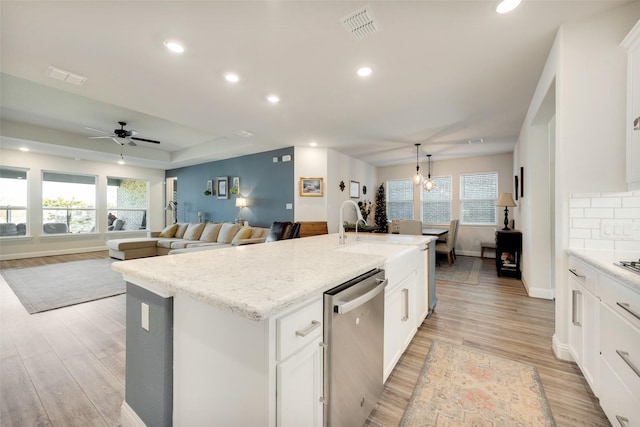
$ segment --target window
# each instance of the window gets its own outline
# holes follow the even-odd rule
[[[26,234],[27,216],[27,199],[28,195],[27,184],[27,171],[22,169],[0,168],[0,236],[17,236]]]
[[[107,216],[108,220],[107,227],[107,231],[130,230],[138,230],[147,228],[146,224],[148,200],[147,201],[148,190],[148,181],[124,178],[107,177]]]
[[[421,187],[422,222],[427,224],[448,223],[451,221],[452,197],[452,176],[432,177],[433,182],[436,184],[436,188],[430,192]]]
[[[43,172],[42,187],[43,227],[44,234],[76,233],[87,233],[95,231],[96,219],[95,207],[96,203],[96,177],[92,176],[50,172]]]
[[[410,179],[405,179],[401,180],[393,180],[387,181],[387,217],[390,219],[413,219],[413,181]]]
[[[496,204],[498,196],[498,176],[497,172],[486,172],[488,173],[465,174],[460,176],[460,207],[461,211],[460,220],[461,224],[494,225],[497,223],[497,213]]]

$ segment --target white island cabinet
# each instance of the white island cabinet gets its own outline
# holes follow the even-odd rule
[[[388,269],[387,310],[393,313],[394,325],[385,325],[385,372],[380,373],[381,381],[393,367],[413,336],[428,299],[428,291],[417,292],[417,287],[423,286],[428,289],[424,253],[432,238],[424,236],[372,235],[344,246],[338,245],[337,234],[301,239],[119,262],[114,264],[114,269],[123,273],[127,283],[127,365],[125,395],[122,410],[122,427],[148,425],[169,426],[196,425],[323,426],[323,369],[324,345],[323,292],[375,268]],[[148,330],[142,327],[147,309],[149,314]],[[421,301],[416,301],[416,294],[422,295]]]

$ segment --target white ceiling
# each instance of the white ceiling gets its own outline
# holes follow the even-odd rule
[[[434,159],[512,152],[539,77],[559,25],[623,5],[628,0],[524,0],[519,8],[505,16],[495,13],[495,0],[389,1],[4,1],[0,2],[1,41],[0,112],[3,120],[2,147],[13,149],[28,142],[34,151],[80,158],[113,161],[120,157],[120,147],[108,139],[90,140],[95,134],[84,126],[112,131],[120,120],[139,132],[138,137],[160,140],[160,145],[144,143],[122,149],[129,163],[167,169],[291,146],[306,146],[312,141],[378,166],[415,162],[415,143],[421,143],[421,164],[430,152]],[[362,40],[355,40],[343,27],[340,19],[364,6],[369,6],[382,30]],[[78,87],[44,76],[49,65],[89,78],[83,86]],[[168,39],[180,40],[187,49],[181,56],[168,52],[162,42]],[[239,73],[242,81],[232,86],[222,77],[227,70]],[[355,75],[357,67],[371,65],[374,73],[365,80]],[[264,97],[273,91],[282,97],[278,105],[269,104]],[[235,134],[241,129],[254,134],[248,139]],[[468,145],[467,140],[483,138],[484,144]]]

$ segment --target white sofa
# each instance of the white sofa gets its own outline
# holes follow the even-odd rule
[[[269,232],[268,228],[244,226],[232,223],[182,223],[169,226],[160,232],[149,232],[146,238],[113,239],[107,241],[110,257],[123,260],[169,254],[171,251],[192,248],[211,248],[244,245],[264,242]]]

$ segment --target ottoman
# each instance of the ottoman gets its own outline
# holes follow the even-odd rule
[[[129,239],[117,239],[109,240],[106,242],[109,249],[109,256],[116,259],[125,260],[152,256],[156,256],[156,244],[158,240],[157,238],[131,238]]]

